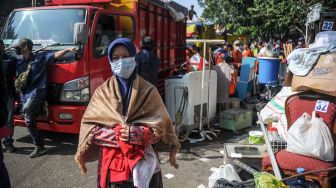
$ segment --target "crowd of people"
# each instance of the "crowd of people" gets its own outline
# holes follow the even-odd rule
[[[289,38],[284,44],[279,40],[270,42],[264,41],[260,41],[254,40],[253,42],[236,40],[232,43],[226,42],[215,44],[212,48],[212,53],[208,59],[210,59],[213,68],[211,68],[217,72],[217,96],[218,110],[222,109],[224,105],[227,101],[230,95],[236,95],[236,86],[241,69],[242,61],[243,57],[268,57],[279,58],[281,62],[280,70],[281,69],[287,69],[285,54],[286,46],[291,46],[290,49],[305,48],[305,41],[303,37],[300,37],[297,41],[297,45]],[[186,53],[187,60],[186,67],[186,72],[197,71],[202,71],[205,64],[205,69],[209,69],[209,62],[202,56],[200,47],[194,44],[187,48]],[[258,61],[255,67],[255,72],[258,73]],[[281,72],[286,72],[285,70]]]

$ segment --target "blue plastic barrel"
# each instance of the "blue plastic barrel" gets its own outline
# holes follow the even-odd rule
[[[242,60],[242,64],[240,70],[240,74],[239,81],[243,81],[248,82],[254,79],[254,69],[256,61],[256,58],[252,57],[244,57]]]
[[[276,58],[264,57],[260,57],[259,59],[258,57],[259,65],[259,69],[258,82],[261,84],[265,84],[274,85],[277,83],[279,70],[280,63],[280,59]]]

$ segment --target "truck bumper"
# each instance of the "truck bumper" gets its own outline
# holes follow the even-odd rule
[[[49,115],[47,119],[38,118],[37,122],[38,129],[43,130],[54,132],[69,133],[79,134],[81,120],[86,108],[86,106],[68,106],[54,105],[50,105],[49,108]],[[25,124],[23,116],[17,115],[15,116],[14,117],[14,125],[17,126],[25,126]]]

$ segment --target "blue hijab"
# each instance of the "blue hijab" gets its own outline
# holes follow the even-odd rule
[[[134,57],[136,54],[136,48],[134,44],[130,39],[126,38],[118,38],[116,39],[110,43],[109,47],[108,48],[108,58],[111,63],[112,61],[112,59],[111,55],[112,55],[111,53],[113,49],[114,48],[119,45],[122,45],[126,47],[129,51],[131,57]]]
[[[119,86],[121,93],[123,101],[123,115],[126,115],[130,99],[133,81],[135,78],[135,74],[136,70],[135,68],[132,74],[129,78],[125,79],[117,76],[118,75],[115,75],[118,81]],[[130,39],[126,38],[119,38],[111,42],[108,48],[108,56],[109,62],[112,62],[112,53],[115,47],[121,45],[122,45],[127,48],[130,54],[130,57],[134,57],[136,54],[136,48],[134,44]]]

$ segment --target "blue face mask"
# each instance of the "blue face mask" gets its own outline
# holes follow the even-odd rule
[[[136,65],[135,58],[133,57],[128,57],[130,58],[125,58],[121,59],[111,62],[110,62],[112,70],[113,73],[122,78],[127,79],[130,77],[134,70]]]

